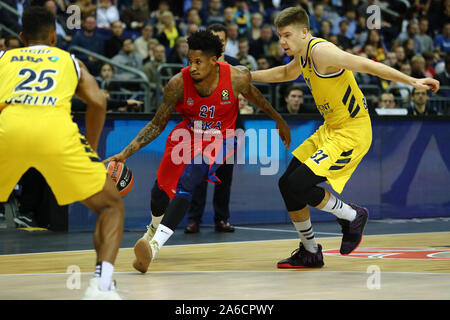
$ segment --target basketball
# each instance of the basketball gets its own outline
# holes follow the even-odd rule
[[[107,166],[107,170],[108,174],[114,182],[118,190],[122,197],[126,196],[131,190],[133,186],[134,180],[132,172],[124,163],[115,161],[110,161]]]

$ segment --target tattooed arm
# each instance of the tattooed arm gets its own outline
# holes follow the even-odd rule
[[[178,73],[168,82],[163,91],[163,96],[162,101],[154,117],[138,134],[129,144],[129,145],[118,154],[109,158],[104,161],[105,163],[114,160],[124,162],[129,157],[134,154],[159,136],[166,126],[170,118],[172,112],[178,101],[179,100],[183,101],[184,95],[184,91],[183,78],[181,73]]]
[[[265,98],[262,94],[251,82],[252,80],[250,71],[246,67],[240,66],[232,68],[232,73],[231,73],[234,96],[241,94],[252,104],[264,112],[277,123],[277,129],[279,129],[279,134],[287,149],[291,141],[290,130],[287,124],[281,116]]]

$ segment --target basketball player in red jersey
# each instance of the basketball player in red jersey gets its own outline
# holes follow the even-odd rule
[[[183,116],[183,120],[176,126],[167,139],[165,150],[157,173],[157,177],[151,195],[152,222],[144,236],[137,241],[134,249],[136,257],[133,266],[142,273],[146,272],[150,263],[156,256],[160,249],[170,237],[187,212],[195,189],[205,179],[212,182],[219,182],[214,172],[236,148],[226,148],[231,145],[235,146],[235,135],[226,131],[233,129],[238,111],[238,94],[243,94],[249,101],[275,120],[283,143],[288,148],[291,140],[289,127],[282,118],[251,82],[250,72],[243,66],[233,67],[218,60],[222,53],[223,47],[220,38],[208,31],[199,31],[188,37],[189,51],[189,66],[184,68],[168,82],[164,90],[162,102],[154,118],[145,126],[131,143],[120,153],[109,158],[104,162],[112,160],[124,161],[157,137],[164,129],[174,109]],[[186,146],[189,159],[181,163],[172,157],[178,154],[180,149],[184,149],[182,157],[186,158]],[[190,143],[176,137],[187,132],[190,136]],[[207,152],[213,149],[221,152]],[[197,141],[200,134],[200,143]]]

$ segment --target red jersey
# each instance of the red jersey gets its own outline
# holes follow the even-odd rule
[[[234,96],[232,88],[230,65],[221,62],[217,62],[220,67],[220,76],[218,85],[212,94],[207,97],[200,97],[197,92],[194,86],[194,82],[189,72],[188,66],[182,69],[184,88],[184,99],[176,105],[176,111],[183,116],[183,120],[173,129],[167,139],[164,153],[157,174],[157,179],[159,187],[167,193],[171,199],[175,196],[178,182],[182,175],[188,163],[184,162],[175,163],[173,157],[178,155],[180,147],[185,147],[190,151],[188,158],[189,161],[201,153],[209,159],[209,168],[206,180],[213,182],[221,182],[216,178],[214,173],[218,166],[214,164],[219,156],[223,161],[234,153],[226,151],[221,153],[214,152],[210,153],[206,151],[207,147],[213,146],[223,150],[227,138],[234,139],[234,131],[230,137],[226,136],[226,129],[235,129],[235,123],[239,108],[238,99]],[[172,139],[172,135],[179,129],[185,129],[191,134],[191,139],[188,141],[177,139]],[[200,133],[201,147],[195,145],[194,130],[196,134]],[[222,139],[218,140],[210,138],[219,133],[222,133]],[[201,136],[209,136],[204,141]],[[180,155],[184,155],[184,150]]]
[[[220,67],[220,76],[218,85],[212,94],[207,97],[200,97],[197,92],[194,86],[194,82],[189,72],[189,67],[186,67],[181,70],[183,76],[184,86],[184,100],[176,105],[176,109],[183,117],[183,122],[190,128],[194,128],[194,121],[201,121],[201,127],[204,132],[210,130],[209,132],[212,133],[217,130],[221,131],[224,137],[226,129],[235,129],[235,123],[239,108],[238,98],[234,96],[232,88],[230,64],[221,62],[217,62]],[[200,128],[197,123],[196,128]]]

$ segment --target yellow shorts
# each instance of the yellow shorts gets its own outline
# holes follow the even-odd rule
[[[59,205],[64,205],[86,199],[102,190],[106,181],[106,168],[96,153],[90,147],[83,136],[79,132],[77,124],[72,121],[71,117],[67,112],[50,107],[34,106],[15,106],[6,107],[0,114],[0,171],[1,175],[0,194],[0,202],[6,202],[13,189],[23,174],[31,167],[36,168],[45,178],[52,190]]]
[[[341,128],[331,128],[325,123],[316,130],[317,131],[292,152],[295,157],[310,168],[316,175],[326,177],[327,181],[337,193],[341,193],[345,185],[360,162],[369,149],[372,141],[372,132],[370,118],[367,117],[363,118],[350,120]]]

